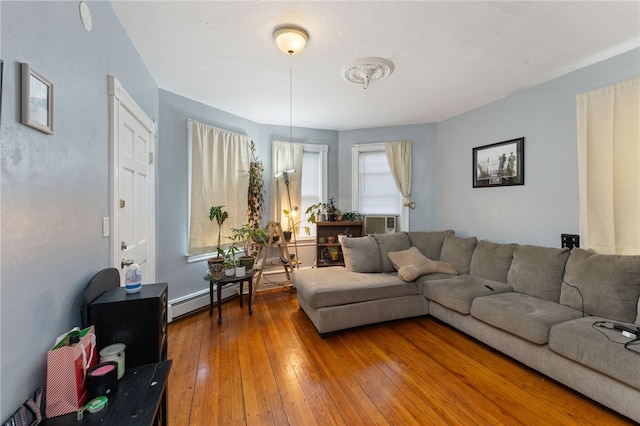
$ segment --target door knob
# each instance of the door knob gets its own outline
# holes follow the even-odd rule
[[[129,266],[133,264],[134,262],[134,260],[132,259],[127,259],[129,260],[122,259],[121,262],[121,269],[125,267],[125,266]]]
[[[125,241],[121,241],[121,250],[125,250],[127,249],[127,245]]]

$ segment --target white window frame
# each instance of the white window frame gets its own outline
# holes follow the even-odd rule
[[[361,153],[374,152],[380,152],[385,153],[385,143],[367,143],[365,144],[356,144],[351,146],[352,156],[352,164],[351,168],[352,172],[352,208],[357,211],[360,211],[359,194],[359,156]],[[402,231],[408,231],[409,227],[408,221],[409,213],[409,207],[403,205],[403,197],[398,189],[398,199],[397,199],[399,215],[398,219],[400,224],[399,229]]]
[[[303,154],[311,152],[309,153],[319,154],[319,172],[318,181],[320,186],[319,190],[320,198],[317,202],[326,202],[328,191],[328,144],[319,144],[303,143]],[[298,238],[303,240],[306,239],[315,239],[314,225],[306,223],[306,219],[304,209],[301,208],[300,215],[297,220],[304,222],[300,224],[300,228],[304,228],[304,226],[310,226],[312,229],[311,235],[307,236],[302,229],[302,231]]]

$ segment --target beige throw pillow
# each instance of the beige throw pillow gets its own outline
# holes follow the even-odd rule
[[[422,275],[429,274],[437,272],[457,275],[457,269],[451,264],[446,262],[434,261],[425,257],[416,247],[412,247],[406,250],[395,252],[389,252],[388,256],[392,264],[397,269],[399,278],[405,281],[412,281]]]

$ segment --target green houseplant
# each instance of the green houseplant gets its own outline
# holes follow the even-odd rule
[[[209,264],[213,263],[222,262],[222,258],[220,254],[221,248],[221,227],[224,222],[228,217],[228,212],[222,209],[225,206],[212,206],[210,209],[209,216],[210,222],[215,220],[218,226],[218,232],[217,243],[216,247],[217,257],[215,257],[208,259]]]
[[[252,140],[251,145],[251,158],[249,168],[248,206],[248,223],[255,228],[260,228],[262,217],[262,209],[264,201],[264,182],[263,177],[264,167],[261,161],[256,158],[255,151],[255,146]]]
[[[252,269],[255,261],[255,253],[253,253],[252,248],[253,243],[257,241],[261,241],[268,237],[265,229],[263,228],[255,227],[249,224],[244,224],[241,228],[232,228],[232,234],[229,238],[235,242],[239,242],[242,246],[244,253],[239,259],[241,265],[245,265],[248,270]]]

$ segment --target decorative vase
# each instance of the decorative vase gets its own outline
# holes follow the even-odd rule
[[[225,269],[224,274],[225,276],[229,277],[234,276],[235,272],[235,267],[233,267]]]
[[[235,269],[235,276],[237,277],[241,277],[245,275],[246,275],[246,270],[245,266],[236,266]]]
[[[289,242],[291,239],[292,235],[292,231],[283,231],[284,238],[286,242]]]

